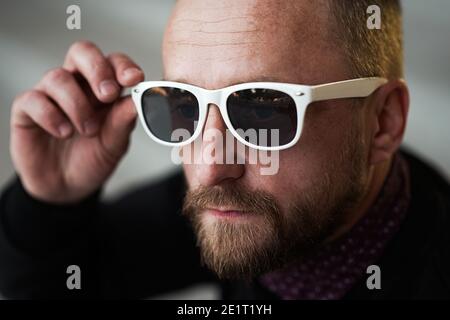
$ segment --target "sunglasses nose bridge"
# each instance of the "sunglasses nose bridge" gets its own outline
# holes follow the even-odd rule
[[[220,107],[221,95],[221,90],[207,90],[205,93],[205,98],[207,106],[211,105],[212,104],[217,105],[215,106]]]
[[[204,99],[205,97],[204,103],[206,104],[207,112],[206,114],[208,115],[210,107],[213,105],[217,107],[222,118],[224,119],[225,115],[223,114],[223,110],[221,105],[222,99],[222,94],[223,94],[221,89],[216,89],[218,90],[207,90],[203,93],[205,94]]]
[[[216,121],[215,126],[225,131],[228,127],[226,123],[226,116],[223,109],[221,105],[223,92],[220,88],[216,90],[206,90],[203,92],[204,96],[203,97],[204,101],[203,102],[206,106],[205,124],[203,130],[208,126],[208,121],[210,118],[211,113],[214,108],[210,108],[214,105],[217,109],[213,112],[214,116],[211,118],[220,119],[220,123]]]

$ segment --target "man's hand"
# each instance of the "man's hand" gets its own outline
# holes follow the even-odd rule
[[[124,54],[116,53],[105,57],[93,43],[83,41],[74,43],[69,49],[63,66],[49,71],[34,88],[18,96],[13,103],[11,119],[11,154],[16,169],[26,190],[37,199],[55,203],[67,203],[79,201],[100,187],[111,174],[127,149],[130,135],[135,123],[136,113],[130,97],[120,97],[122,88],[133,86],[144,79],[143,73],[137,65]]]

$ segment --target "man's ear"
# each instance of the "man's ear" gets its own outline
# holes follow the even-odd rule
[[[399,78],[395,80],[391,80],[376,91],[371,102],[374,106],[375,113],[372,116],[374,120],[373,125],[371,146],[369,159],[370,164],[374,165],[387,160],[394,154],[399,147],[403,139],[407,121],[407,117],[409,109],[409,95],[408,88],[405,82]]]

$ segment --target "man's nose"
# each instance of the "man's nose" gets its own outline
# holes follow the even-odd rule
[[[200,184],[204,186],[212,186],[220,184],[228,180],[235,180],[241,177],[245,171],[245,164],[238,164],[236,160],[235,139],[226,139],[227,129],[226,125],[224,122],[219,109],[216,105],[212,104],[208,106],[208,113],[206,122],[202,134],[202,161],[197,167],[197,173]],[[216,153],[215,160],[221,160],[220,162],[216,161],[205,161],[205,151],[209,156],[210,150],[214,150]],[[227,158],[229,160],[233,159],[232,163],[226,163]],[[229,155],[225,155],[228,151]],[[218,151],[219,156],[216,155]]]

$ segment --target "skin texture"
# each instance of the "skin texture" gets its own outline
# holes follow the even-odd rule
[[[346,231],[360,218],[375,199],[388,172],[392,155],[398,148],[403,137],[408,110],[408,92],[404,81],[393,79],[365,100],[344,99],[310,104],[306,114],[301,139],[294,147],[280,152],[280,164],[278,174],[271,176],[260,175],[260,164],[206,164],[184,165],[189,191],[185,211],[196,227],[206,263],[222,276],[251,276],[292,260],[308,249],[306,239],[313,239],[315,245],[332,240]],[[105,55],[91,42],[77,42],[69,50],[63,66],[48,72],[34,88],[18,96],[13,104],[11,122],[11,156],[26,190],[37,199],[54,203],[70,203],[82,200],[105,183],[126,151],[136,116],[130,97],[119,98],[121,88],[132,86],[143,80],[143,73],[131,59],[122,54]],[[346,61],[332,35],[333,26],[325,1],[303,1],[233,0],[222,2],[211,0],[178,0],[168,24],[163,43],[164,78],[213,89],[250,81],[274,81],[312,85],[352,78]],[[225,220],[209,213],[205,209],[242,210],[244,203],[254,214],[245,218]],[[204,130],[211,128],[226,130],[218,108],[211,104]],[[104,81],[109,81],[110,94],[102,93],[99,86]],[[260,202],[259,206],[248,199],[253,197]],[[292,242],[289,250],[279,249]],[[232,189],[241,191],[238,195]]]

